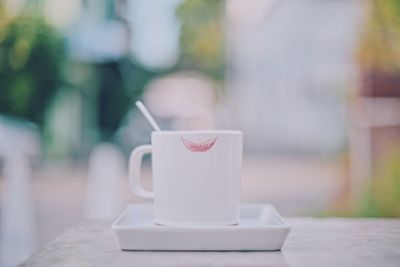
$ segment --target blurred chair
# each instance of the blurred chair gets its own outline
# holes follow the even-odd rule
[[[101,143],[96,146],[90,155],[89,164],[89,168],[87,190],[87,195],[85,217],[89,219],[96,219],[107,220],[114,219],[122,209],[125,202],[123,191],[123,188],[127,185],[124,180],[127,176],[125,159],[122,153],[113,145],[109,143]]]
[[[4,163],[3,167],[5,178],[5,186],[4,199],[2,205],[0,240],[1,242],[1,252],[0,265],[4,267],[13,266],[17,266],[33,253],[36,247],[36,228],[34,218],[34,209],[30,185],[31,173],[31,166],[30,157],[39,155],[40,149],[39,135],[37,129],[32,127],[27,123],[21,123],[3,119],[0,118],[0,158],[4,159]]]

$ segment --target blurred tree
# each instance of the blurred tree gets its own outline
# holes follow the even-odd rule
[[[107,140],[112,138],[114,132],[120,125],[121,120],[126,113],[132,106],[134,100],[140,98],[147,83],[158,76],[161,76],[179,69],[194,69],[205,73],[216,79],[222,81],[224,74],[224,59],[222,18],[224,5],[224,1],[218,0],[203,1],[201,0],[185,0],[178,8],[176,13],[182,24],[180,44],[181,50],[181,55],[177,66],[169,69],[161,70],[151,70],[127,58],[122,58],[113,62],[109,62],[96,65],[99,75],[99,84],[97,100],[97,122],[102,140]]]
[[[387,0],[383,1],[379,0],[373,0],[369,2],[369,15],[361,38],[360,47],[358,55],[361,66],[364,70],[379,70],[389,72],[396,72],[400,71],[400,0]]]
[[[117,61],[109,62],[97,65],[99,80],[99,86],[97,100],[97,107],[98,113],[97,118],[97,122],[102,140],[109,140],[120,125],[121,121],[126,113],[133,107],[134,101],[140,98],[144,90],[146,84],[157,75],[161,75],[164,71],[152,71],[134,63],[126,58],[122,58]]]
[[[97,113],[98,125],[101,135],[101,139],[105,140],[109,139],[120,124],[121,119],[129,107],[130,99],[127,88],[124,87],[120,71],[119,71],[117,62],[108,62],[97,66],[99,74],[99,89],[97,98],[97,107],[98,111]]]
[[[62,39],[58,33],[42,19],[38,17],[19,16],[14,18],[8,16],[5,10],[0,4],[0,113],[9,116],[25,119],[33,122],[41,126],[43,125],[44,113],[52,97],[62,82],[62,69],[64,61],[64,52]]]
[[[360,43],[360,47],[358,53],[361,70],[361,95],[373,98],[380,97],[387,105],[379,107],[384,110],[389,106],[389,101],[399,99],[400,93],[400,0],[369,0],[369,14]],[[398,149],[400,142],[399,126],[395,124],[376,124],[368,129],[371,141],[370,145],[376,153],[372,155],[373,157],[371,178],[367,190],[361,200],[358,215],[365,216],[400,216],[400,150]],[[379,129],[380,135],[375,130]],[[383,138],[378,136],[390,136]],[[396,134],[387,135],[392,132]],[[375,151],[382,151],[380,154]],[[383,145],[386,143],[391,145]]]
[[[181,51],[181,57],[178,64],[183,68],[195,69],[205,73],[218,80],[222,80],[224,75],[224,34],[222,20],[225,1],[217,0],[210,0],[206,1],[200,0],[185,0],[177,9],[177,16],[180,20],[182,24],[180,41]]]
[[[386,156],[378,167],[370,184],[361,201],[360,210],[355,214],[361,216],[400,217],[400,151],[397,144],[391,151],[387,151]]]

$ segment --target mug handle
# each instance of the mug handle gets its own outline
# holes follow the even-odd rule
[[[153,199],[154,197],[154,193],[150,191],[145,190],[142,186],[141,182],[141,168],[143,157],[144,155],[152,153],[152,145],[141,145],[134,149],[131,153],[129,161],[129,181],[130,187],[134,194],[140,197],[144,198]]]

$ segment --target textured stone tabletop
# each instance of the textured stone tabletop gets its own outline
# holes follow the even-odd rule
[[[322,219],[310,218],[287,218],[288,223],[292,226],[292,230],[281,252],[153,252],[121,251],[108,224],[100,223],[88,223],[69,229],[32,255],[23,266],[38,266],[42,267],[53,266],[69,267],[90,266],[148,266],[227,266],[231,267],[238,266],[332,266],[339,267],[350,266],[386,266],[400,266],[400,219],[353,219],[331,218]]]

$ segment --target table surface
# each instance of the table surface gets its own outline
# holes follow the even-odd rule
[[[337,267],[352,266],[395,266],[400,267],[400,219],[309,218],[301,217],[286,218],[292,229],[281,251],[268,252],[157,252],[121,251],[113,235],[109,224],[98,222],[89,222],[67,230],[31,256],[22,266],[50,266],[76,267],[83,266],[150,266],[227,266],[231,267],[240,266],[333,266]]]

